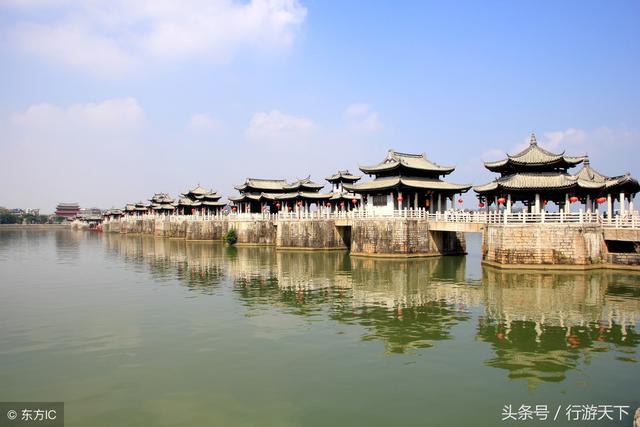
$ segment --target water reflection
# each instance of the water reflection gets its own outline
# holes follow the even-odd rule
[[[471,331],[478,345],[491,348],[492,356],[482,362],[491,367],[504,370],[509,378],[526,380],[531,384],[564,381],[567,372],[587,363],[599,353],[613,353],[620,363],[636,362],[640,339],[636,331],[640,312],[640,290],[636,274],[610,272],[560,273],[507,271],[483,268],[480,280],[468,280],[464,257],[441,257],[417,260],[388,260],[351,257],[343,252],[312,253],[279,251],[274,248],[254,247],[228,248],[221,244],[107,234],[104,238],[108,253],[123,258],[137,269],[147,270],[156,281],[177,280],[190,289],[207,295],[227,287],[242,304],[247,316],[258,316],[275,311],[295,315],[309,321],[330,321],[340,325],[354,325],[365,330],[362,340],[381,342],[388,353],[405,353],[433,347],[443,340],[467,340]]]

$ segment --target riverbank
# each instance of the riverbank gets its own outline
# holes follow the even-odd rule
[[[62,229],[69,229],[71,225],[67,224],[0,224],[0,230],[23,230],[27,229],[32,230],[41,230]]]

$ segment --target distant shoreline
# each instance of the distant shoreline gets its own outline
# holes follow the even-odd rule
[[[70,224],[0,224],[0,230],[25,230],[23,229],[37,230],[62,229],[66,229],[70,228]]]

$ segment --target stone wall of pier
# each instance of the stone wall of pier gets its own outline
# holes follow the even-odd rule
[[[390,218],[388,219],[372,219],[354,220],[351,235],[351,253],[355,255],[382,256],[429,256],[463,254],[466,250],[466,244],[463,233],[440,231],[431,231],[427,219],[406,219]]]
[[[214,240],[218,241],[223,239],[228,230],[228,221],[224,220],[199,220],[195,221],[185,221],[185,230],[187,240]]]
[[[276,246],[279,248],[317,250],[349,249],[349,239],[347,235],[350,231],[343,227],[336,227],[335,220],[329,220],[315,219],[313,220],[282,220],[278,221],[276,240]]]
[[[272,220],[230,220],[228,223],[228,229],[235,229],[237,236],[237,245],[276,245],[276,221]]]
[[[529,224],[525,225],[488,225],[484,230],[482,252],[484,262],[503,265],[560,266],[591,266],[605,262],[606,248],[604,243],[602,226],[587,224],[542,224],[538,225]]]

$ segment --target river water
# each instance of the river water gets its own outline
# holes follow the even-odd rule
[[[0,401],[64,401],[66,426],[393,426],[598,425],[621,414],[606,412],[604,404],[628,407],[617,425],[632,425],[633,412],[640,404],[640,366],[639,362],[640,276],[629,272],[605,271],[580,273],[510,272],[480,267],[479,238],[469,235],[469,256],[408,260],[388,260],[350,257],[347,252],[284,252],[270,248],[228,247],[215,243],[84,232],[0,230]],[[600,421],[568,421],[568,405],[597,405]],[[527,419],[524,406],[538,407],[532,420],[502,421],[510,412]]]

